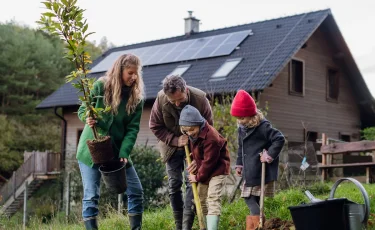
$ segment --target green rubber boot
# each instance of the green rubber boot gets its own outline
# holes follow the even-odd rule
[[[220,216],[212,215],[207,215],[207,230],[217,230],[219,225],[219,220]]]

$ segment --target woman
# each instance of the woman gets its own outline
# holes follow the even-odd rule
[[[86,117],[86,108],[83,103],[78,110],[79,119],[87,124],[82,132],[78,146],[77,157],[81,173],[84,192],[82,207],[82,214],[86,229],[97,229],[98,203],[100,195],[100,184],[101,174],[99,170],[99,165],[93,163],[86,141],[90,139],[94,139],[91,127],[96,126],[100,135],[111,135],[113,151],[126,165],[126,178],[128,186],[126,192],[128,199],[128,212],[131,229],[141,229],[143,208],[143,189],[129,155],[135,143],[139,130],[140,122],[144,101],[144,85],[141,73],[142,68],[140,60],[137,56],[130,54],[126,54],[119,57],[108,71],[105,76],[98,79],[95,83],[90,95],[94,102],[96,108],[103,108],[106,106],[111,106],[111,112],[104,114],[101,119],[96,120],[90,117]]]

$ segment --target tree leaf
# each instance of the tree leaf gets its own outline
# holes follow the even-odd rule
[[[73,87],[77,89],[82,90],[82,85],[79,83],[72,83]]]
[[[57,13],[59,8],[59,4],[56,2],[54,2],[53,5],[53,9],[55,13]]]
[[[41,15],[43,15],[47,17],[56,17],[56,15],[54,13],[50,12],[46,12]]]
[[[61,1],[67,8],[69,5],[69,3],[65,0],[61,0]]]
[[[51,4],[50,2],[42,2],[46,7],[47,9],[51,10],[52,9]]]
[[[86,24],[83,29],[82,31],[83,35],[87,30],[88,28],[88,24]]]

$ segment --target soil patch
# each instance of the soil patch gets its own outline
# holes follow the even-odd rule
[[[266,220],[265,224],[264,222],[264,226],[263,230],[289,230],[294,229],[294,225],[292,221],[284,220],[279,219],[281,218],[271,218],[273,219]]]

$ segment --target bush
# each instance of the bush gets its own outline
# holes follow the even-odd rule
[[[371,140],[374,141],[375,139],[375,127],[369,127],[371,128],[367,128],[362,131],[363,137],[363,138],[367,140]]]
[[[142,185],[144,192],[144,204],[146,209],[155,207],[165,203],[164,198],[164,194],[159,194],[158,191],[163,185],[165,174],[165,166],[159,161],[159,152],[152,147],[144,145],[136,145],[133,149],[130,155],[132,161]],[[112,208],[117,209],[118,202],[118,198],[117,194],[110,193],[106,187],[103,180],[101,182],[101,188],[99,206],[100,213],[106,216]],[[71,200],[78,204],[77,207],[81,208],[81,202],[83,195],[83,188],[78,164],[75,164],[71,171]],[[127,197],[124,195],[125,209],[126,207]]]
[[[144,199],[146,208],[151,208],[157,206],[161,203],[164,203],[163,198],[164,195],[158,193],[159,188],[162,188],[164,184],[164,179],[166,175],[165,171],[165,167],[162,163],[159,158],[159,152],[152,147],[145,145],[137,145],[133,150],[131,154],[131,158],[134,166],[141,181],[144,191]]]

